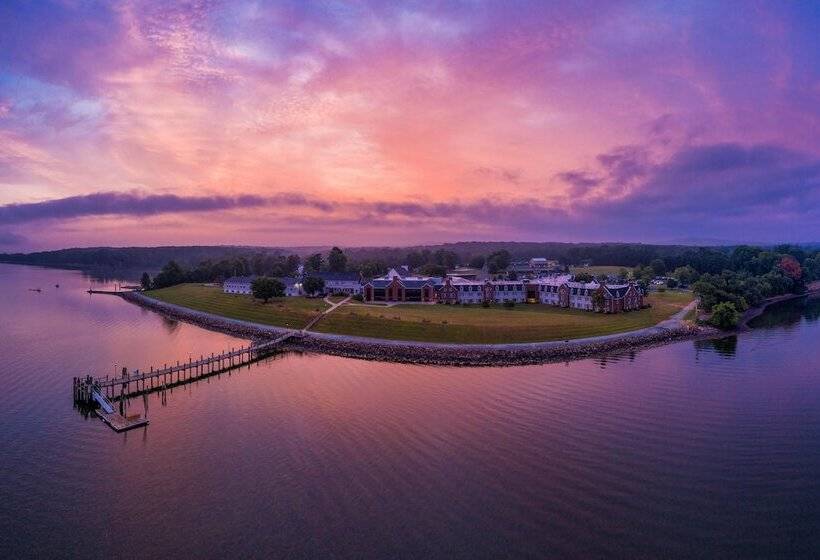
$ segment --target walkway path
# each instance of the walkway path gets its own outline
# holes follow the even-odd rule
[[[272,327],[224,317],[164,303],[136,292],[122,296],[128,300],[165,313],[176,318],[239,336],[250,338],[293,332],[303,335],[298,345],[312,351],[370,359],[383,359],[413,363],[437,363],[453,365],[494,365],[536,363],[557,359],[565,360],[586,357],[595,354],[668,342],[682,338],[710,334],[705,329],[686,324],[682,319],[693,307],[694,303],[686,306],[671,317],[651,327],[607,335],[576,339],[523,343],[489,344],[466,344],[423,342],[362,337],[307,331],[323,317],[345,303],[346,299],[320,314],[301,330]]]
[[[324,299],[324,301],[331,306],[319,314],[310,321],[302,330],[303,334],[308,331],[326,315],[332,312],[339,307],[351,300],[351,295],[342,300],[336,303],[330,300],[327,295]]]

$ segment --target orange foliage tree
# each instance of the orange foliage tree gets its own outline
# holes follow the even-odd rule
[[[787,255],[781,258],[778,266],[784,274],[793,280],[799,280],[802,275],[802,269],[798,261],[793,256]]]

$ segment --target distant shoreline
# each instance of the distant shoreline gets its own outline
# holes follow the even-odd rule
[[[126,292],[119,294],[125,300],[157,312],[168,317],[227,334],[257,340],[268,339],[287,332],[298,331],[303,333],[303,337],[287,346],[289,350],[306,351],[367,360],[445,366],[508,366],[579,360],[602,355],[627,352],[689,339],[710,338],[726,334],[711,328],[699,326],[674,318],[655,326],[622,333],[563,341],[553,341],[503,344],[468,344],[434,343],[381,339],[322,333],[277,327],[228,318],[156,300],[138,292]],[[681,311],[680,317],[685,316],[686,309]]]

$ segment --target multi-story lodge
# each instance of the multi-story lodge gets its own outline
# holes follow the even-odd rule
[[[365,283],[363,289],[364,300],[370,302],[389,301],[435,302],[449,304],[462,303],[466,304],[493,303],[539,303],[569,308],[612,313],[636,309],[643,307],[643,296],[637,286],[631,283],[619,285],[573,282],[570,275],[556,275],[529,280],[514,280],[481,281],[449,276],[445,278],[410,276],[403,276],[392,269],[388,275]]]

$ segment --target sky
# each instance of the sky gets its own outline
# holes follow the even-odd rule
[[[391,246],[471,240],[614,241],[700,244],[820,241],[820,3],[775,1],[566,2],[534,1],[373,2],[361,1],[163,1],[0,1],[0,253],[76,246],[197,244]]]

